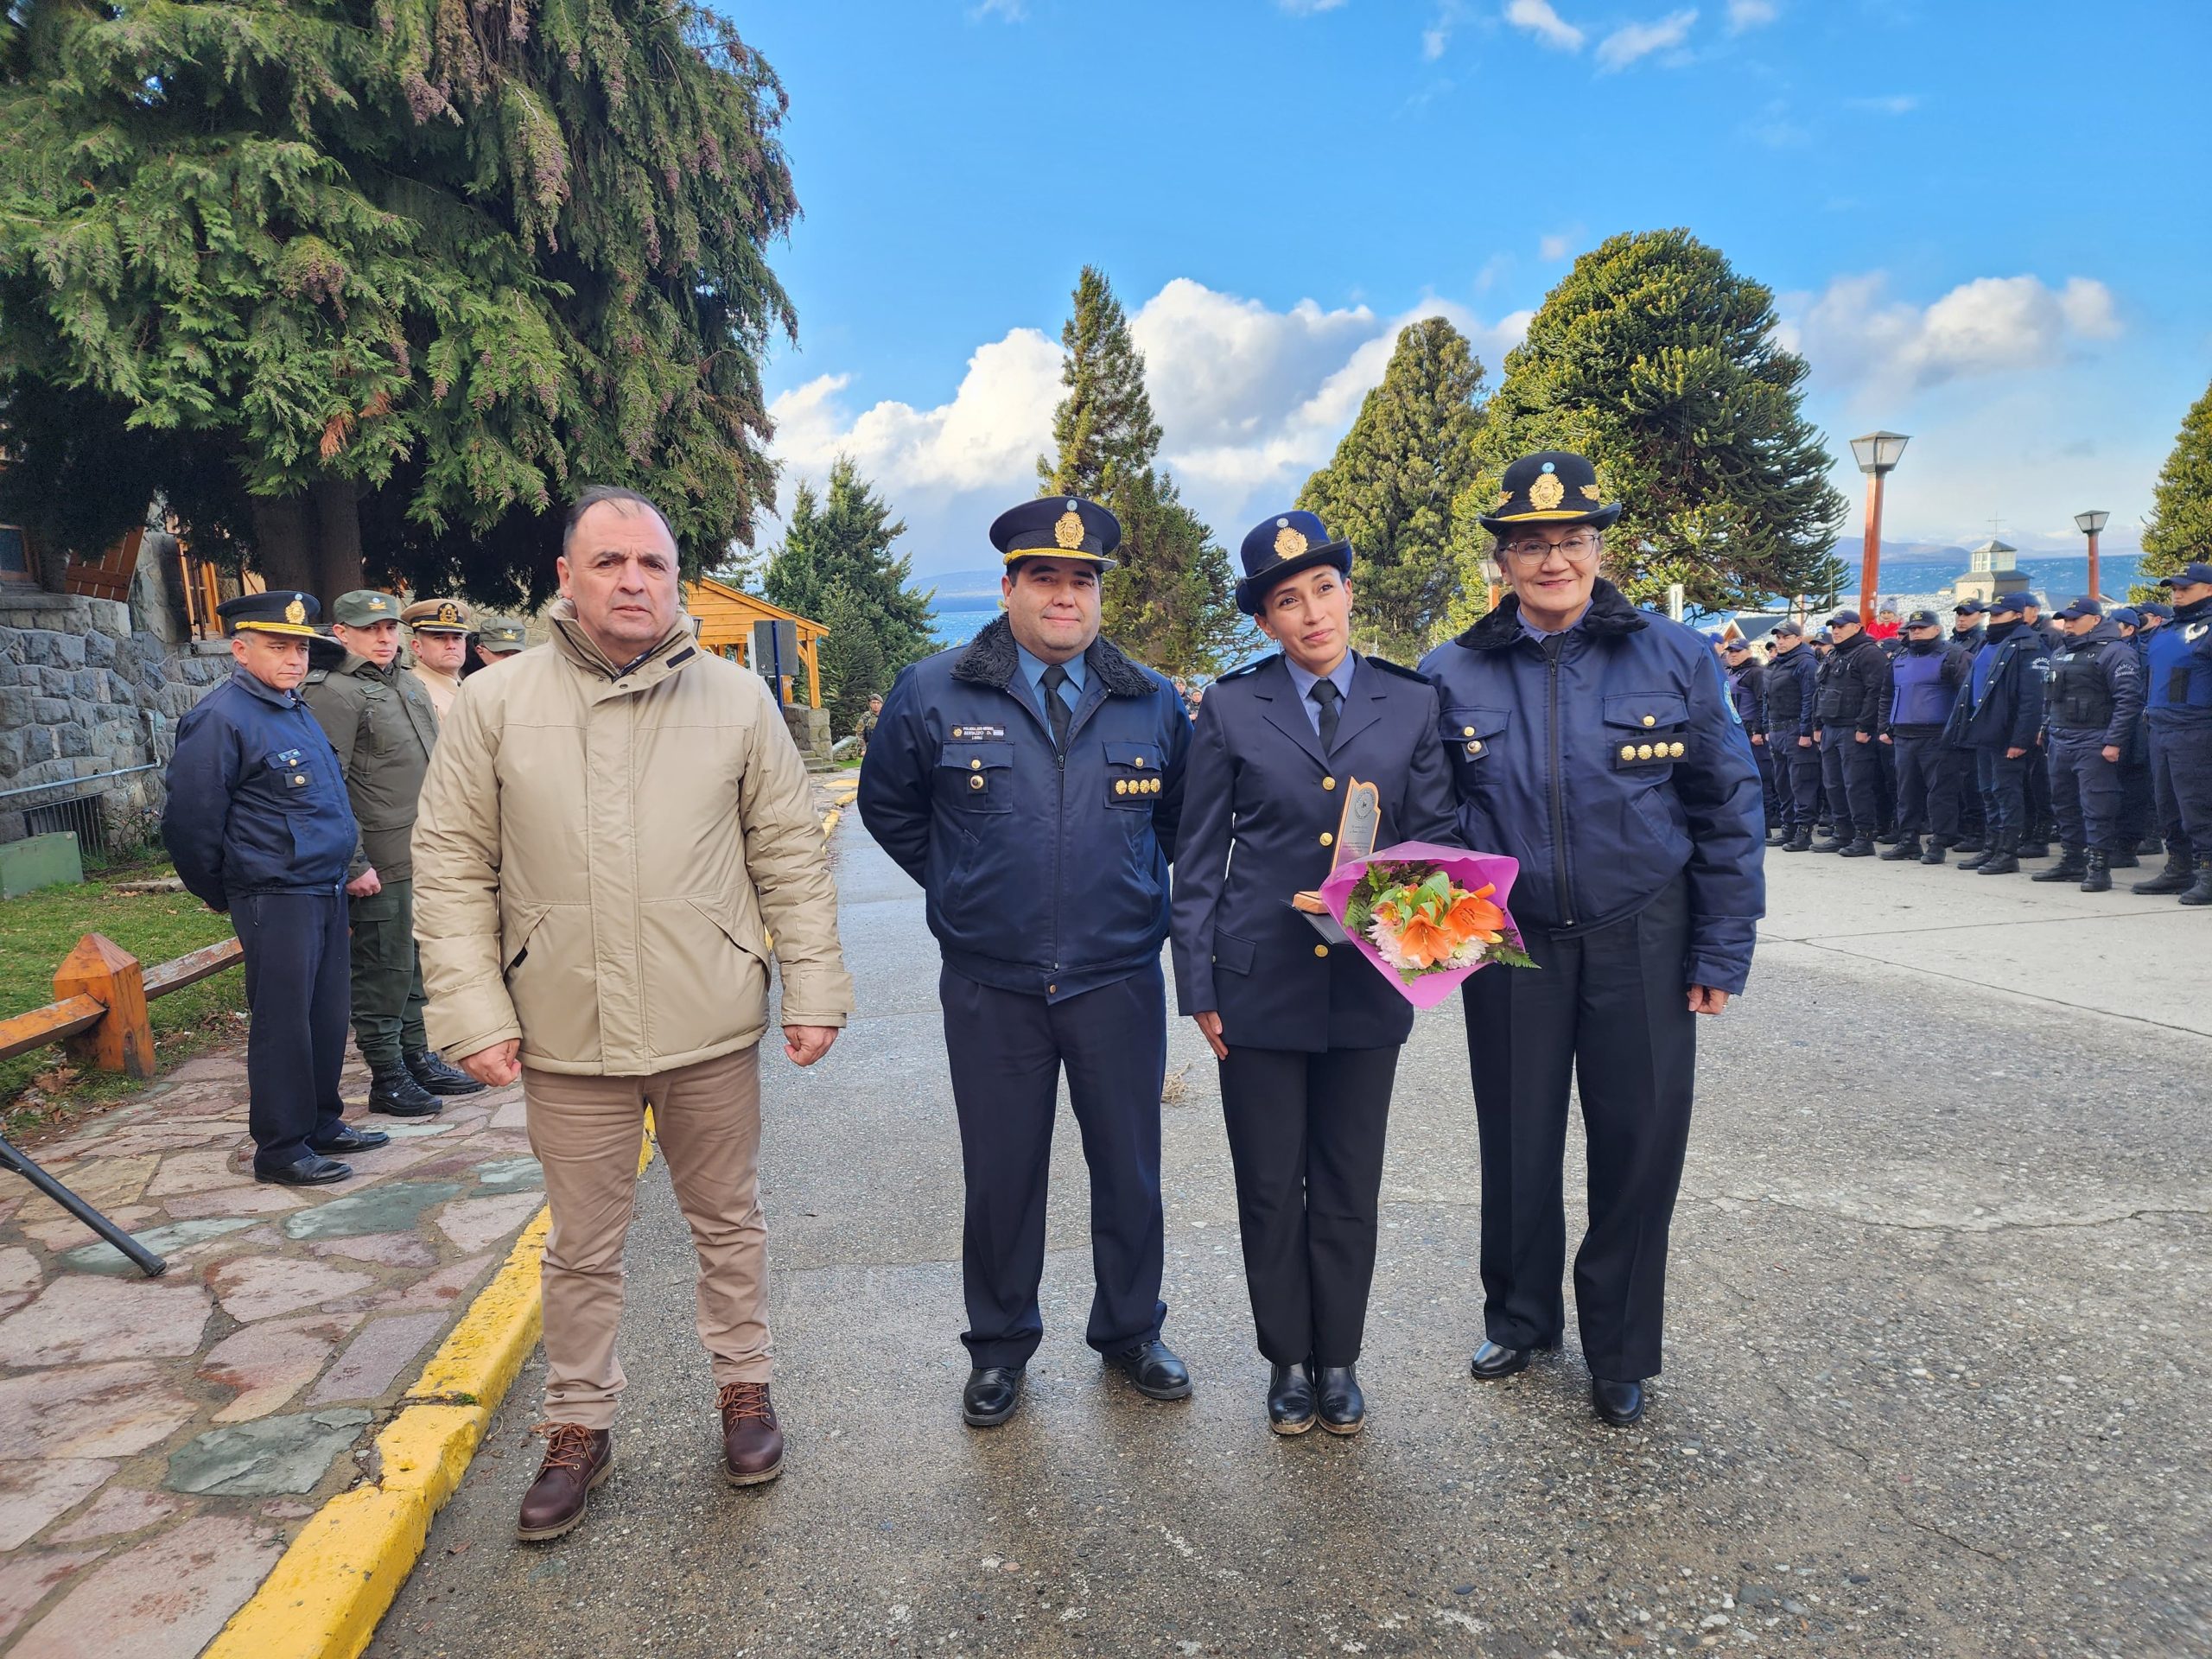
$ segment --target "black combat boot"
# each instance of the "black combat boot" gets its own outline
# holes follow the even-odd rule
[[[2155,856],[2164,853],[2164,843],[2158,836],[2146,836],[2138,842],[2133,849],[2136,855],[2146,856]]]
[[[2107,854],[2107,861],[2108,868],[2114,870],[2139,868],[2140,860],[2133,852],[2118,852]]]
[[[1955,843],[1953,849],[1961,855],[1978,855],[1988,850],[1988,842],[1983,835],[1975,834],[1965,836]]]
[[[2178,901],[2181,905],[2191,906],[2212,906],[2212,855],[2201,855],[2196,857],[2193,881],[2187,890],[2179,895]]]
[[[480,1081],[448,1065],[437,1052],[427,1049],[403,1054],[403,1061],[409,1074],[426,1091],[437,1096],[464,1096],[483,1091],[487,1086]]]
[[[1998,875],[2018,873],[2020,868],[2018,855],[2019,837],[2017,833],[2009,831],[1999,834],[1995,849],[1979,862],[1975,874],[1981,875]]]
[[[2050,849],[2047,837],[2039,836],[2032,839],[2023,839],[2012,850],[2017,857],[2027,859],[2042,859],[2050,855]]]
[[[1920,855],[1920,861],[1926,865],[1942,865],[1946,861],[1947,845],[1941,837],[1931,837],[1924,851]]]
[[[1794,830],[1789,839],[1783,842],[1781,850],[1790,853],[1802,853],[1810,850],[1812,843],[1810,831],[1808,826],[1800,824]]]
[[[1993,836],[1985,842],[1961,842],[1960,850],[1964,853],[1971,845],[1974,855],[1969,857],[1962,856],[1958,861],[1956,868],[1963,871],[1976,872],[1985,861],[1996,855],[1996,837]]]
[[[2189,859],[2169,850],[2164,867],[2158,875],[2131,884],[2131,892],[2139,895],[2177,894],[2189,890],[2193,880],[2191,865]]]
[[[1916,832],[1906,832],[1898,837],[1891,848],[1878,855],[1883,861],[1900,861],[1923,857],[1922,844]]]
[[[402,1118],[418,1118],[435,1116],[442,1110],[443,1102],[423,1089],[403,1066],[373,1073],[369,1101],[369,1110]]]
[[[2086,849],[2081,847],[2063,845],[2058,861],[2050,868],[2037,873],[2031,878],[2033,882],[2045,883],[2080,880],[2087,873],[2085,862]]]
[[[2110,891],[2112,887],[2107,854],[2092,848],[2086,854],[2084,876],[2080,884],[2080,890],[2085,893],[2102,893]]]
[[[1831,831],[1826,838],[1811,845],[1809,850],[1817,853],[1840,854],[1851,842],[1849,838],[1835,831]]]

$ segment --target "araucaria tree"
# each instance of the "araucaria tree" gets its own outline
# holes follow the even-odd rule
[[[1608,537],[1608,568],[1632,597],[1649,600],[1679,581],[1691,602],[1710,608],[1742,607],[1814,588],[1846,508],[1827,479],[1831,461],[1820,433],[1801,413],[1805,362],[1777,343],[1771,291],[1734,271],[1722,254],[1680,230],[1618,235],[1581,257],[1535,315],[1524,341],[1509,353],[1477,448],[1483,467],[1468,507],[1482,510],[1496,499],[1498,474],[1514,457],[1541,448],[1579,450],[1597,463],[1609,495],[1626,504],[1622,522]]]
[[[785,98],[772,73],[723,18],[692,0],[171,0],[149,6],[21,0],[0,28],[0,379],[8,505],[31,523],[80,538],[124,525],[162,493],[203,548],[231,540],[271,582],[332,594],[376,573],[499,594],[545,590],[552,554],[549,515],[587,483],[625,483],[661,503],[691,564],[749,537],[774,482],[757,362],[771,333],[795,321],[765,255],[798,210],[778,136]],[[115,478],[114,456],[143,473]]]
[[[1154,464],[1161,436],[1144,386],[1144,360],[1130,336],[1125,314],[1102,271],[1085,266],[1075,291],[1072,312],[1063,330],[1063,381],[1069,391],[1056,410],[1052,430],[1057,454],[1038,460],[1042,494],[1078,495],[1098,501],[1115,513],[1124,532],[1115,568],[1103,582],[1103,630],[1116,643],[1162,673],[1208,674],[1220,668],[1240,637],[1227,556],[1205,524],[1182,501],[1172,479]]]
[[[2176,442],[2155,485],[2152,517],[2143,531],[2141,571],[2149,577],[2174,574],[2190,560],[2212,558],[2212,386],[2188,410]],[[2162,597],[2166,591],[2142,584],[2133,590],[2135,598],[2146,601]]]
[[[1431,316],[1402,329],[1382,383],[1370,392],[1329,465],[1310,476],[1296,504],[1319,514],[1332,534],[1351,541],[1356,553],[1357,626],[1384,652],[1414,661],[1443,628],[1459,583],[1459,567],[1479,531],[1466,512],[1476,464],[1474,442],[1481,423],[1483,368],[1465,337],[1446,319]]]

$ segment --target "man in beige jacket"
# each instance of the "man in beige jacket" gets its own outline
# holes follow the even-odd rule
[[[763,683],[747,671],[698,650],[680,610],[677,548],[652,504],[630,492],[594,488],[578,499],[564,530],[552,640],[467,683],[433,756],[415,836],[416,918],[432,1043],[487,1084],[524,1080],[530,1141],[542,1166],[553,1221],[543,1268],[548,1455],[520,1510],[519,1537],[554,1538],[575,1525],[611,1462],[611,1428],[625,1378],[614,1351],[642,1115],[647,1105],[699,1258],[698,1329],[714,1362],[728,1478],[739,1485],[773,1479],[784,1445],[770,1397],[764,1225],[758,1201],[759,1044],[766,1029],[769,938],[782,970],[785,1052],[802,1066],[826,1053],[852,1007],[836,926],[836,898],[802,761]]]

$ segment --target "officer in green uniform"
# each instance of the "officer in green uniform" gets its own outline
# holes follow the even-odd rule
[[[342,595],[333,604],[333,641],[314,641],[314,659],[301,693],[335,751],[361,835],[346,880],[351,931],[352,1015],[356,1043],[373,1073],[370,1109],[400,1117],[431,1116],[442,1109],[438,1096],[474,1094],[485,1086],[430,1053],[423,1022],[423,993],[412,931],[411,840],[418,796],[438,731],[429,693],[413,674],[398,664],[400,603],[388,594],[359,589]]]
[[[524,621],[512,616],[488,614],[480,617],[475,632],[472,636],[473,653],[464,674],[471,674],[497,664],[506,658],[524,649],[527,644]]]

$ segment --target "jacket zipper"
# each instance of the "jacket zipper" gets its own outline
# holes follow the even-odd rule
[[[1560,772],[1562,763],[1559,734],[1559,667],[1560,642],[1554,639],[1545,645],[1548,671],[1548,714],[1550,754],[1550,786],[1554,874],[1565,926],[1575,925],[1567,868],[1566,844],[1566,817]]]

